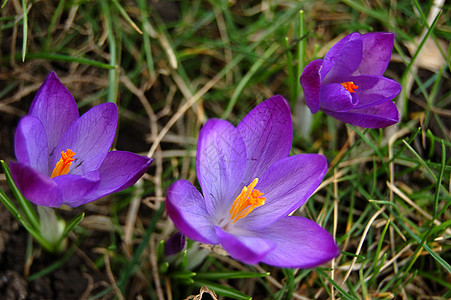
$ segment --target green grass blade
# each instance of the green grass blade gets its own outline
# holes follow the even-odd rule
[[[176,272],[171,272],[169,275],[169,277],[173,278],[182,279],[188,279],[192,278],[197,275],[196,274],[195,272],[187,271],[180,271]]]
[[[296,99],[296,101],[301,92],[301,87],[299,82],[298,81],[303,71],[304,67],[305,41],[305,28],[304,11],[300,9],[299,14],[298,23],[298,35],[299,41],[297,45],[296,52],[297,63],[296,76],[295,87],[296,85],[296,96],[295,94]]]
[[[438,276],[429,273],[423,272],[419,272],[419,274],[420,276],[436,282],[437,283],[443,286],[449,290],[451,291],[451,282],[450,282],[446,279],[447,280],[442,279]],[[442,298],[445,299],[447,298]]]
[[[365,133],[360,132],[357,128],[351,125],[347,124],[348,128],[349,127],[358,134],[367,145],[371,147],[376,154],[378,155],[382,162],[383,160],[384,162],[384,156],[380,151],[378,147],[368,139],[365,135]]]
[[[322,269],[318,268],[315,270],[321,275],[327,278],[328,281],[341,293],[344,298],[344,299],[351,300],[359,300],[348,293],[337,283],[328,276]]]
[[[64,254],[64,256],[59,259],[55,262],[49,266],[33,274],[28,277],[28,281],[33,281],[60,268],[61,267],[72,257],[76,250],[78,246],[77,244],[73,244],[69,250]]]
[[[113,290],[114,289],[110,286],[106,288],[100,292],[89,297],[88,300],[93,300],[98,299],[100,298],[105,299],[101,297],[105,296]]]
[[[143,32],[141,30],[131,18],[117,0],[113,0],[113,2],[119,11],[122,16],[123,16],[133,29],[137,31],[139,34],[143,34]]]
[[[422,246],[439,264],[443,266],[448,273],[451,274],[451,267],[448,262],[447,262],[430,248],[427,244],[423,244]],[[414,234],[411,230],[404,222],[400,222],[400,224],[407,232],[417,243],[421,245],[423,242],[418,236]]]
[[[437,181],[437,178],[435,174],[429,166],[418,153],[414,150],[412,146],[410,146],[404,139],[403,142],[409,151],[415,156],[417,160],[427,171],[434,181]]]
[[[132,259],[126,266],[120,276],[120,278],[117,283],[118,287],[123,291],[125,290],[126,284],[131,276],[135,273],[137,267],[138,267],[142,254],[147,247],[150,239],[150,237],[154,230],[156,225],[162,214],[164,210],[164,202],[162,202],[159,209],[155,213],[143,237],[141,242],[137,248]]]
[[[290,269],[286,268],[282,270],[285,275],[286,280],[284,285],[287,287],[285,295],[285,299],[292,299],[292,297],[294,290],[295,286],[294,277],[294,269]]]
[[[75,57],[68,55],[52,53],[47,53],[44,52],[40,53],[31,53],[27,54],[27,58],[32,59],[45,59],[51,61],[60,61],[77,63],[85,65],[88,65],[105,69],[110,69],[108,70],[114,69],[117,67],[116,66],[108,64],[85,58],[79,57]]]
[[[390,220],[388,220],[381,234],[377,247],[374,258],[373,267],[373,271],[371,279],[369,286],[376,283],[376,279],[380,270],[385,260],[384,256],[382,257],[382,261],[379,263],[379,260],[378,260],[384,239],[386,233],[388,229],[390,224]],[[379,264],[379,268],[378,267]]]
[[[441,162],[441,166],[438,179],[436,182],[436,188],[434,197],[433,208],[433,215],[434,219],[437,218],[439,199],[441,187],[441,183],[443,179],[445,169],[446,161],[446,151],[445,146],[443,140],[441,140],[441,149],[442,153]]]
[[[151,28],[151,25],[148,19],[147,5],[145,0],[139,0],[137,1],[141,12],[141,18],[142,26],[144,31],[142,36],[143,38],[144,45],[144,49],[146,60],[148,70],[151,77],[151,78],[155,78],[154,61],[153,61],[151,45],[150,38],[149,28]]]
[[[20,212],[14,204],[0,188],[0,200],[2,203],[11,213],[16,219],[21,219],[25,222],[26,222],[21,215]]]
[[[229,271],[227,272],[217,272],[197,273],[197,274],[194,279],[196,280],[200,279],[201,280],[218,280],[223,279],[242,278],[252,278],[265,277],[269,275],[270,274],[269,272],[265,273],[252,272],[236,271]]]
[[[23,33],[22,52],[22,62],[26,61],[25,60],[26,53],[27,49],[28,27],[28,17],[27,4],[27,0],[22,0],[23,18]]]
[[[401,85],[406,87],[407,83],[408,75],[411,74],[414,78],[417,83],[421,88],[422,84],[415,71],[410,73],[410,71],[422,49],[428,39],[433,32],[438,20],[442,13],[441,10],[437,15],[421,41],[412,57],[408,63],[401,79]],[[403,116],[407,111],[407,99],[409,91],[406,89],[402,89],[399,100],[403,105]],[[429,98],[428,96],[425,96],[425,100]],[[399,50],[398,53],[402,53]],[[424,91],[426,89],[421,89]]]
[[[49,252],[55,252],[55,250],[54,246],[49,243],[42,235],[41,233],[30,226],[27,222],[23,222],[23,218],[19,219],[19,220],[26,229],[41,246]]]
[[[364,3],[360,1],[345,0],[341,1],[346,4],[352,8],[357,11],[359,11],[371,17],[380,21],[398,36],[402,37],[402,38],[407,40],[411,40],[411,37],[401,29],[391,25],[390,23],[387,23],[387,14],[377,9],[374,9],[374,7],[370,7],[366,5],[362,4]]]
[[[60,17],[64,7],[65,1],[66,0],[60,0],[56,9],[52,16],[52,18],[49,25],[47,29],[47,34],[45,42],[44,49],[49,49],[50,42],[53,31],[54,28],[58,18]]]
[[[60,239],[60,242],[66,238],[67,237],[69,233],[73,231],[83,219],[85,215],[85,213],[83,212],[74,218],[68,223],[66,225]]]
[[[107,102],[111,102],[116,103],[119,83],[119,69],[117,65],[118,47],[117,45],[111,12],[113,11],[109,6],[109,2],[105,0],[100,1],[102,11],[105,16],[108,32],[107,38],[109,46],[110,62],[110,66],[112,67],[109,71],[109,82]]]
[[[405,73],[406,74],[409,72],[416,60],[423,47],[430,36],[432,34],[435,27],[442,13],[442,11],[440,11],[437,15],[433,21],[431,25],[428,29],[426,34],[423,39],[422,39],[410,61],[406,68]]]
[[[287,71],[289,84],[290,92],[290,103],[295,104],[297,100],[297,87],[296,82],[297,82],[296,78],[294,74],[294,71],[292,55],[290,50],[290,46],[288,37],[285,37],[284,41],[287,65]]]
[[[217,294],[222,296],[240,300],[249,300],[253,298],[233,288],[229,287],[219,284],[206,281],[193,281],[192,285],[200,288],[201,287],[205,286],[209,288],[210,290],[214,290]]]
[[[249,81],[260,68],[265,61],[279,48],[279,44],[273,43],[264,53],[252,66],[246,74],[239,83],[234,92],[229,102],[225,111],[222,116],[222,118],[227,118],[245,87]]]

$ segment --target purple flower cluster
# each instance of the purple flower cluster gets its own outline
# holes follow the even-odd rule
[[[395,81],[382,76],[386,69],[390,60],[394,39],[394,33],[380,32],[382,33],[369,33],[361,35],[357,33],[349,34],[333,46],[327,53],[323,59],[318,59],[311,62],[306,66],[300,79],[304,92],[306,104],[314,114],[320,110],[333,117],[349,124],[367,128],[380,128],[395,124],[399,121],[399,115],[396,106],[391,100],[398,95],[402,87]]]
[[[196,166],[199,183],[202,189],[202,194],[187,180],[179,180],[170,186],[167,196],[166,206],[168,214],[180,231],[191,239],[210,244],[220,244],[234,258],[250,264],[261,262],[280,267],[294,267],[307,268],[316,266],[337,256],[339,251],[331,235],[314,222],[306,218],[288,215],[306,201],[319,185],[327,171],[327,161],[323,156],[314,154],[304,154],[289,156],[292,142],[292,124],[290,110],[286,100],[279,96],[274,96],[254,108],[236,127],[224,120],[214,119],[208,120],[201,130],[198,141]]]
[[[292,140],[291,114],[287,103],[281,96],[274,96],[256,107],[236,127],[224,120],[213,119],[208,121],[201,130],[198,141],[196,167],[202,194],[187,180],[179,180],[170,186],[167,196],[166,206],[169,215],[179,230],[190,238],[208,244],[219,244],[234,258],[250,264],[261,262],[276,266],[307,268],[316,266],[333,258],[340,253],[331,235],[311,220],[288,215],[306,201],[319,185],[327,170],[327,162],[323,156],[312,154],[289,156]],[[358,126],[370,128],[382,128],[396,123],[400,120],[397,109],[392,100],[402,89],[397,82],[382,76],[390,60],[394,39],[393,33],[370,33],[362,35],[354,33],[342,39],[329,50],[324,59],[315,60],[306,66],[300,79],[305,95],[305,101],[313,114],[320,110],[342,121]]]
[[[115,104],[107,103],[96,106],[80,117],[75,100],[70,93],[59,80],[56,74],[51,72],[35,96],[28,115],[20,120],[15,136],[15,151],[17,162],[11,162],[10,167],[13,178],[19,189],[26,198],[37,205],[52,207],[59,207],[63,204],[74,207],[93,201],[107,195],[124,189],[135,183],[145,172],[151,163],[153,159],[122,151],[109,151],[115,137],[118,118],[118,110]]]
[[[274,96],[254,108],[236,127],[225,120],[209,119],[201,130],[197,147],[196,170],[202,194],[187,180],[178,180],[170,186],[167,195],[166,207],[169,216],[181,232],[167,244],[167,254],[174,254],[185,246],[184,235],[202,243],[219,244],[234,258],[250,265],[261,262],[280,267],[311,268],[328,261],[339,254],[339,249],[329,233],[311,220],[290,214],[306,202],[318,187],[327,171],[326,157],[315,154],[302,154],[289,156],[293,136],[291,114],[288,104],[282,96]],[[26,198],[37,205],[58,207],[64,204],[75,207],[123,189],[135,183],[144,173],[153,160],[129,152],[109,151],[115,137],[118,115],[117,105],[107,103],[96,106],[80,117],[74,98],[52,72],[39,90],[33,102],[28,116],[21,119],[15,135],[15,149],[17,161],[11,163],[11,173],[17,186]],[[321,110],[333,117],[353,125],[370,128],[381,128],[397,123],[399,119],[398,110],[391,100],[402,90],[398,83],[383,76],[389,62],[394,40],[393,33],[352,33],[341,40],[330,49],[324,58],[315,60],[306,66],[300,80],[308,106],[313,114]]]

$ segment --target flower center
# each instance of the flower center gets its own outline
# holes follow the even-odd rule
[[[349,82],[344,82],[339,84],[342,85],[347,91],[351,93],[355,93],[359,86],[354,84],[355,83],[351,81],[347,81]]]
[[[258,190],[254,189],[258,182],[258,178],[255,178],[249,185],[244,187],[241,192],[238,196],[233,203],[231,208],[229,211],[230,219],[234,223],[238,220],[245,217],[250,213],[257,207],[265,204],[266,198],[261,196],[265,195]]]
[[[67,149],[66,152],[64,151],[61,152],[61,158],[57,163],[52,173],[51,178],[53,178],[62,175],[66,175],[69,171],[71,164],[74,160],[73,156],[77,154],[70,149]]]

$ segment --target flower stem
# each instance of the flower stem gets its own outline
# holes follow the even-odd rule
[[[63,220],[58,220],[58,219],[53,208],[46,207],[42,206],[38,206],[38,212],[40,219],[40,232],[42,236],[51,246],[53,252],[60,252],[65,249],[66,243],[61,238],[64,232],[65,224]]]

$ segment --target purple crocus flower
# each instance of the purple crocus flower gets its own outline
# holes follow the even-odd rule
[[[186,246],[186,240],[185,236],[181,233],[177,232],[167,240],[164,246],[164,255],[166,256],[170,256],[181,252]]]
[[[70,93],[59,80],[56,74],[52,72],[48,76],[34,98],[29,114],[21,119],[18,125],[15,136],[15,151],[17,162],[11,162],[10,166],[13,179],[25,198],[38,205],[53,207],[59,207],[63,204],[74,207],[93,201],[107,195],[124,189],[135,183],[145,172],[151,163],[153,159],[122,151],[109,151],[115,137],[118,118],[118,110],[115,104],[107,103],[96,106],[80,117],[75,100]]]
[[[210,119],[201,129],[198,142],[196,166],[198,179],[203,195],[187,180],[179,180],[170,186],[167,196],[166,207],[169,216],[181,232],[191,239],[208,244],[220,244],[232,257],[245,263],[252,264],[261,262],[280,267],[289,267],[310,268],[325,262],[338,255],[339,251],[331,235],[314,222],[306,218],[287,215],[304,203],[319,185],[327,170],[327,162],[323,156],[314,154],[289,155],[292,143],[292,125],[289,107],[285,99],[280,96],[274,96],[254,108],[236,127],[224,120]]]
[[[391,100],[400,93],[401,86],[395,81],[382,76],[386,69],[390,60],[394,39],[394,33],[381,32],[364,34],[354,33],[350,34],[343,38],[330,49],[323,59],[318,59],[311,62],[306,66],[300,78],[300,82],[303,88],[306,102],[312,113],[316,113],[320,109],[332,117],[352,125],[368,128],[380,128],[395,124],[399,121],[399,115],[396,106]]]

